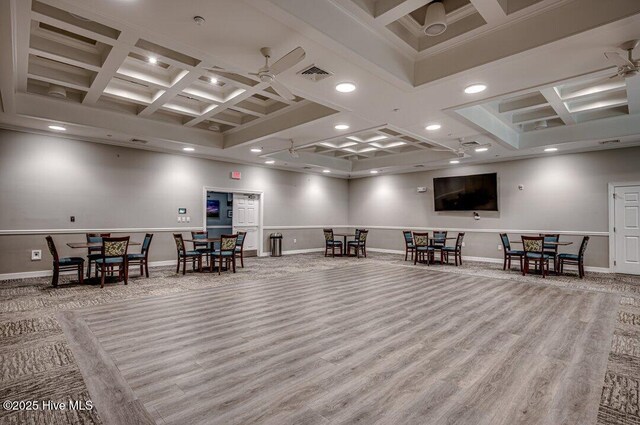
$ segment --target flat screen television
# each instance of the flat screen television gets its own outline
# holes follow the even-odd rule
[[[483,174],[451,177],[434,178],[434,203],[435,211],[498,211],[497,177],[496,173]]]
[[[220,216],[220,204],[219,200],[214,200],[208,199],[207,202],[207,217],[212,218],[219,218]]]

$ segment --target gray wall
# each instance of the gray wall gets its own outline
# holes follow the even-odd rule
[[[444,170],[356,179],[349,181],[349,224],[357,226],[372,227],[369,243],[371,247],[386,249],[405,249],[400,229],[416,227],[457,230],[467,230],[464,255],[502,259],[502,252],[497,249],[499,242],[498,231],[573,231],[577,233],[608,232],[608,182],[640,181],[640,147],[575,154],[560,155],[466,167],[454,166]],[[433,205],[433,177],[485,173],[498,172],[499,200],[499,212],[480,212],[481,219],[475,222],[471,212],[435,212]],[[608,267],[608,236],[594,236],[587,253],[587,265],[598,267]],[[563,235],[561,239],[579,242],[582,238],[577,235]],[[417,193],[417,186],[427,186],[427,193]],[[561,249],[570,252],[578,250],[575,245]],[[513,232],[510,237],[518,240],[521,233]],[[524,185],[524,190],[517,189],[519,184]]]
[[[28,234],[40,230],[54,230],[54,239],[62,255],[84,255],[83,250],[71,250],[64,245],[70,241],[83,241],[85,229],[126,229],[133,239],[141,242],[145,229],[154,229],[154,239],[151,252],[152,261],[175,259],[175,246],[170,234],[177,229],[203,228],[204,221],[203,186],[264,191],[264,226],[318,226],[312,232],[307,229],[285,229],[285,249],[306,249],[322,247],[323,240],[320,228],[325,224],[347,225],[348,181],[343,179],[207,160],[180,155],[173,155],[5,130],[0,130],[0,274],[50,269],[50,259],[42,233]],[[177,223],[178,207],[187,208],[191,223]],[[43,249],[43,261],[30,262],[31,249]],[[230,180],[231,170],[242,171],[242,181]],[[77,218],[74,224],[69,221],[71,214]]]

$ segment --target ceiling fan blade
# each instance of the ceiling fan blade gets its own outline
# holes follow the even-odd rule
[[[615,52],[605,52],[605,57],[609,60],[614,63],[619,67],[634,67],[634,64],[628,60],[622,57],[619,53]]]
[[[305,58],[306,53],[302,47],[298,47],[293,50],[285,55],[277,61],[271,65],[271,71],[276,75],[294,66]]]
[[[271,86],[277,94],[283,98],[291,101],[295,100],[295,97],[284,85],[274,78],[271,82]]]

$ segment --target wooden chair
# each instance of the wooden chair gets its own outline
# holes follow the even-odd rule
[[[434,259],[435,257],[435,251],[440,251],[440,262],[443,263],[443,253],[442,248],[444,248],[446,244],[446,240],[448,232],[446,231],[434,231],[432,241],[430,245],[434,250]]]
[[[228,269],[229,263],[232,263],[233,273],[236,273],[236,255],[235,250],[237,242],[238,234],[232,235],[221,235],[220,250],[212,251],[211,253],[213,261],[213,266],[215,266],[215,259],[218,258],[219,260],[218,272],[220,275],[222,269],[223,259]]]
[[[235,252],[236,258],[240,258],[240,265],[243,269],[244,268],[243,259],[243,248],[246,236],[246,232],[240,231],[239,230],[237,234],[238,236],[236,243]]]
[[[457,236],[455,246],[445,246],[441,248],[441,253],[444,254],[444,259],[447,264],[449,260],[449,254],[453,252],[455,260],[455,265],[458,266],[458,264],[462,265],[462,260],[461,251],[463,239],[465,234],[464,232],[460,232]]]
[[[186,274],[186,264],[187,260],[191,261],[195,272],[196,262],[198,263],[198,270],[202,272],[202,253],[198,251],[187,251],[185,248],[184,241],[181,233],[174,233],[173,235],[177,250],[177,256],[178,256],[176,273],[179,273],[180,268],[180,264],[182,261],[183,269],[183,275]]]
[[[88,261],[87,266],[87,277],[91,278],[92,263],[97,259],[101,257],[101,247],[89,247],[87,250],[87,257]],[[111,233],[86,233],[86,239],[88,243],[102,243],[102,238],[111,236]],[[96,267],[96,278],[97,276],[97,265]]]
[[[560,236],[559,234],[538,234],[544,238],[544,253],[550,256],[553,261],[554,265],[553,270],[556,271],[557,269],[557,265],[558,245],[555,243],[548,243],[551,242],[559,242]]]
[[[59,278],[60,271],[66,271],[77,270],[79,283],[82,284],[84,276],[84,258],[80,257],[64,257],[60,258],[59,256],[53,240],[51,236],[47,236],[46,239],[49,250],[53,258],[53,269],[52,286],[57,287]]]
[[[403,231],[403,235],[405,244],[405,257],[404,261],[408,261],[407,260],[409,253],[411,253],[411,260],[413,260],[415,251],[415,245],[413,241],[413,236],[411,231]]]
[[[501,233],[500,236],[503,245],[504,259],[503,270],[506,270],[507,268],[511,269],[511,259],[514,257],[518,257],[520,264],[520,269],[523,270],[523,258],[524,254],[525,254],[523,250],[511,250],[510,242],[507,233]]]
[[[532,260],[534,262],[534,266],[537,270],[539,264],[543,279],[549,271],[549,262],[550,256],[544,253],[544,237],[532,237],[522,236],[522,240],[524,249],[524,266],[521,273],[524,275],[529,271],[529,264]]]
[[[207,265],[211,264],[210,263],[210,254],[214,249],[211,243],[205,242],[193,242],[193,250],[196,251],[201,252],[202,256],[206,258]],[[191,233],[192,239],[196,240],[199,239],[207,239],[208,235],[207,231],[192,231]]]
[[[582,279],[585,275],[584,266],[584,257],[588,242],[589,242],[590,238],[589,236],[585,236],[582,241],[579,250],[578,254],[574,254],[562,253],[557,256],[558,264],[557,262],[556,271],[558,273],[562,273],[563,271],[564,264],[573,264],[578,266],[579,277]]]
[[[343,249],[343,245],[342,241],[338,241],[334,239],[334,234],[333,229],[323,229],[325,240],[325,257],[327,257],[330,249],[331,251],[332,257],[335,257],[335,249],[337,246],[340,250],[340,255],[342,256],[344,252]]]
[[[419,261],[425,261],[425,256],[427,265],[429,265],[431,261],[434,261],[434,257],[435,249],[430,245],[429,240],[429,236],[428,232],[423,233],[413,232],[413,239],[415,247],[414,266]]]
[[[347,255],[349,255],[352,248],[355,250],[354,255],[359,258],[361,251],[365,258],[367,257],[366,248],[366,241],[368,234],[368,230],[364,229],[356,229],[356,239],[353,241],[349,241],[347,245]]]
[[[126,236],[124,237],[104,237],[102,240],[101,257],[95,260],[97,269],[96,272],[100,271],[101,283],[101,288],[104,288],[105,276],[108,269],[111,273],[115,267],[118,267],[119,278],[123,278],[126,286],[128,283],[128,258],[127,253],[130,236]]]
[[[140,253],[131,253],[127,255],[129,265],[134,265],[139,264],[140,270],[140,276],[146,275],[147,279],[149,276],[148,266],[148,262],[149,248],[154,234],[146,234],[142,245]]]

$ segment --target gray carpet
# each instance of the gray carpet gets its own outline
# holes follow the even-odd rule
[[[0,282],[0,400],[51,400],[60,401],[89,399],[84,382],[55,316],[56,312],[109,303],[120,300],[175,293],[246,281],[258,281],[268,278],[335,268],[358,262],[372,263],[384,267],[402,266],[427,268],[421,264],[414,266],[397,255],[370,253],[368,259],[342,258],[324,258],[321,253],[273,258],[254,258],[245,260],[247,267],[235,273],[211,274],[189,273],[185,276],[175,274],[175,269],[169,267],[152,269],[150,279],[133,277],[127,287],[120,283],[110,283],[103,289],[93,285],[65,285],[66,276],[58,288],[50,288],[48,277]],[[543,279],[539,276],[522,276],[516,271],[502,271],[501,265],[465,262],[464,266],[432,265],[431,269],[456,273],[566,287],[583,290],[618,293],[623,295],[619,308],[606,376],[604,381],[597,424],[640,424],[640,278],[589,273],[582,281],[576,275],[554,276]],[[0,424],[101,424],[98,411],[7,411],[3,409],[0,413]]]

